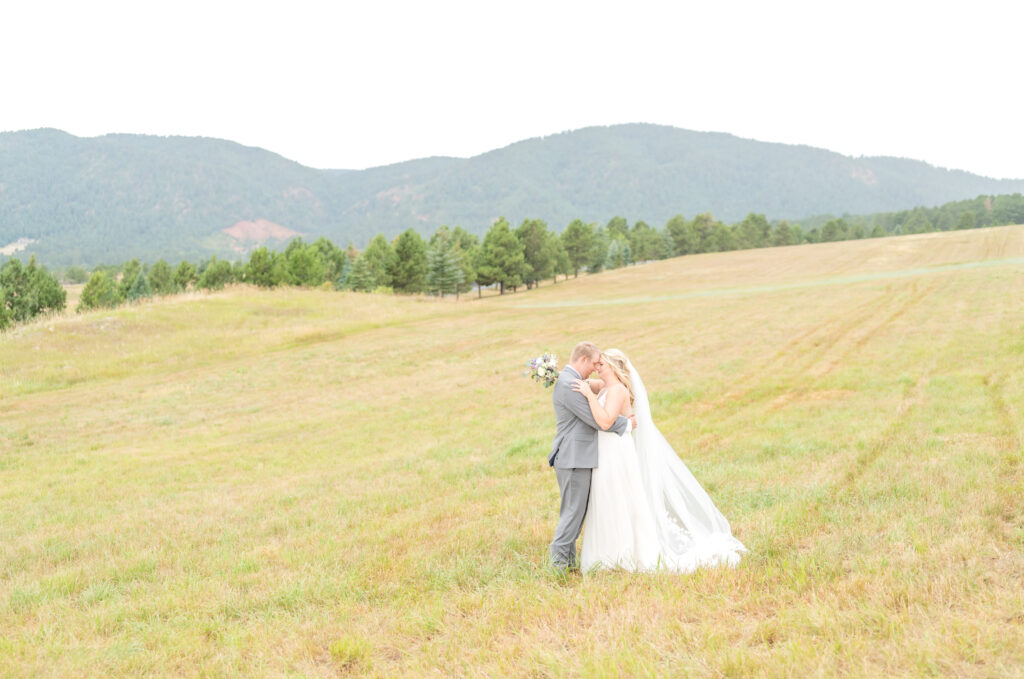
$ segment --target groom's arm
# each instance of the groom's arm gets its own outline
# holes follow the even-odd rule
[[[563,390],[562,402],[569,410],[586,424],[595,430],[610,431],[620,435],[624,433],[629,421],[622,415],[617,416],[615,421],[606,429],[602,429],[596,421],[591,411],[587,398],[580,393],[573,390],[566,385],[560,385]]]

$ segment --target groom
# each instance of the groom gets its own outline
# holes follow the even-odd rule
[[[572,389],[574,380],[588,377],[600,364],[602,352],[591,342],[581,342],[574,349],[569,363],[561,372],[553,390],[553,402],[556,419],[556,432],[548,462],[555,469],[561,497],[559,520],[550,549],[551,564],[555,569],[577,568],[576,541],[580,535],[588,504],[592,470],[598,466],[598,451],[597,432],[600,428],[593,417],[586,397]],[[620,414],[608,430],[620,435],[625,432],[629,421]]]

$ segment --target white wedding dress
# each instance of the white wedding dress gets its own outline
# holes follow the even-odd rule
[[[614,433],[600,431],[598,435],[598,467],[593,470],[581,552],[581,569],[585,572],[598,568],[620,568],[632,571],[654,570],[657,566],[659,554],[657,531],[645,492],[633,439],[629,432],[621,436]],[[606,395],[603,391],[597,398],[603,407]]]
[[[691,572],[699,567],[719,565],[735,566],[746,549],[731,533],[730,525],[654,424],[645,387],[635,368],[628,363],[634,394],[634,409],[638,424],[637,431],[621,436],[606,432],[598,433],[599,465],[593,472],[582,546],[581,566],[584,572],[593,568],[621,568],[634,571],[662,569],[677,572]]]

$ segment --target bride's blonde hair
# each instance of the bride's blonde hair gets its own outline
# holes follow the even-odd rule
[[[603,352],[603,356],[609,366],[615,374],[617,378],[627,389],[631,406],[634,404],[635,397],[627,365],[629,360],[624,353],[617,349],[609,349]]]

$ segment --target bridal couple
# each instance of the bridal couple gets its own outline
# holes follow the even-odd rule
[[[557,427],[549,462],[555,469],[561,497],[559,520],[550,550],[551,563],[557,570],[580,567],[584,572],[600,568],[646,571],[663,570],[687,573],[705,565],[736,565],[746,548],[732,535],[729,524],[653,423],[647,393],[637,371],[623,353],[614,349],[602,352],[590,341],[576,345],[569,363],[561,372],[552,392]],[[577,563],[576,542],[584,525],[581,563]],[[596,371],[598,379],[584,379]]]

